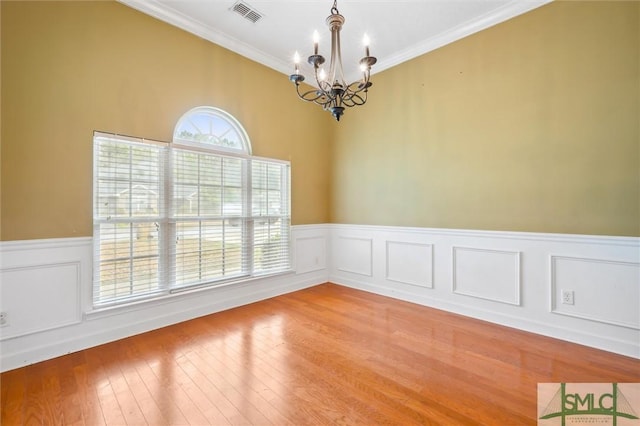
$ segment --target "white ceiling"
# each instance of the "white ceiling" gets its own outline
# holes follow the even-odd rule
[[[379,60],[371,72],[376,73],[550,2],[552,0],[401,0],[393,1],[371,0],[338,0],[338,11],[346,18],[341,34],[344,71],[350,81],[359,78],[358,60],[365,55],[361,40],[365,32],[371,40],[371,54]],[[118,0],[126,5],[192,33],[287,75],[293,72],[293,53],[298,50],[303,60],[312,53],[312,32],[317,29],[320,34],[320,52],[329,62],[330,34],[324,20],[330,15],[333,0],[241,0],[263,16],[256,22],[251,22],[232,9],[238,0]],[[309,68],[301,71],[309,77]]]

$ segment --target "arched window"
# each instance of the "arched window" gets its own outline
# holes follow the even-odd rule
[[[290,164],[284,161],[252,157],[249,137],[239,122],[230,114],[214,107],[202,106],[190,110],[179,119],[175,127],[172,144],[103,133],[94,132],[94,266],[94,306],[101,306],[126,303],[142,298],[150,298],[198,286],[214,286],[290,270]]]
[[[179,120],[175,128],[173,138],[174,143],[229,151],[234,152],[242,152],[251,156],[251,145],[247,133],[237,120],[230,114],[220,109],[208,106],[201,106],[192,109],[185,113]]]

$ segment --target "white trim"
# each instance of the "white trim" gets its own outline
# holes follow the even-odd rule
[[[372,247],[373,243],[373,240],[369,238],[361,238],[349,236],[339,236],[338,238],[343,240],[362,241],[368,244],[368,248],[369,252],[363,254],[363,258],[366,258],[367,263],[367,267],[363,270],[359,270],[356,268],[352,268],[348,266],[338,266],[337,270],[341,271],[359,275],[368,276],[372,276],[373,264],[373,251]],[[342,256],[340,260],[345,260]],[[340,265],[339,262],[335,264]],[[341,264],[344,265],[344,262]]]
[[[97,318],[72,327],[63,328],[7,341],[0,342],[2,359],[0,370],[5,371],[73,352],[113,341],[217,312],[248,304],[316,285],[322,282],[311,277],[303,280],[281,282],[277,284],[272,283],[262,286],[255,286],[259,290],[251,295],[234,293],[224,297],[214,296],[214,292],[209,292],[208,297],[192,293],[187,297],[145,309]],[[6,350],[11,343],[16,343]]]
[[[494,310],[426,296],[418,296],[413,292],[382,285],[368,283],[348,278],[342,278],[337,282],[330,276],[330,281],[343,286],[360,290],[441,310],[448,312],[497,324],[553,338],[587,346],[640,359],[640,349],[638,345],[638,340],[623,339],[614,336],[592,333],[588,327],[578,330],[558,325],[550,322],[526,319],[520,316],[507,314]]]
[[[104,306],[95,306],[89,309],[84,312],[84,319],[89,320],[116,315],[125,312],[131,312],[143,310],[150,306],[157,306],[172,303],[180,297],[184,297],[199,293],[206,292],[227,287],[247,287],[255,282],[280,277],[285,277],[294,273],[292,271],[287,271],[259,276],[247,276],[240,279],[231,280],[227,280],[219,284],[206,283],[190,286],[180,287],[172,289],[166,292],[123,303],[108,304]]]
[[[116,141],[120,142],[123,141],[135,144],[148,144],[161,146],[166,148],[169,144],[169,142],[145,138],[126,135],[116,134],[102,131],[94,130],[93,135],[93,139],[97,138],[106,139],[110,141]]]
[[[640,359],[640,332],[627,324],[597,321],[576,316],[560,315],[549,310],[551,283],[549,255],[612,260],[623,264],[635,263],[640,257],[640,238],[607,236],[425,228],[390,226],[335,224],[329,226],[332,244],[329,248],[329,281],[335,283],[508,326],[519,329],[635,357]],[[421,287],[386,279],[385,264],[387,241],[400,241],[433,245],[433,288],[426,291]],[[480,296],[454,293],[457,272],[454,247],[478,248],[491,253],[506,253],[514,258],[513,268],[505,257],[495,260],[502,269],[499,273],[500,282],[492,282],[493,271],[483,274],[480,266],[477,273],[471,269],[466,272],[468,277],[478,280],[469,289],[480,288]],[[358,275],[341,271],[341,237],[367,239],[372,240],[373,253],[364,247],[354,246],[348,254],[351,259],[372,258],[373,267],[371,276]],[[585,314],[607,319],[634,318],[634,312],[640,309],[640,303],[624,303],[624,312],[616,312],[615,296],[603,303],[607,311],[598,312],[593,303],[587,304]],[[584,283],[577,290],[576,301],[608,294]],[[640,285],[628,271],[621,274],[625,294],[636,294]],[[419,265],[414,265],[413,270],[407,271],[406,276],[418,275]],[[410,262],[404,266],[412,269]],[[513,271],[514,279],[509,278]]]
[[[433,268],[434,248],[433,244],[427,244],[403,241],[388,240],[386,241],[385,272],[385,280],[412,285],[419,287],[431,289],[433,288]],[[395,244],[396,245],[401,245],[419,247],[428,247],[430,250],[430,257],[426,259],[431,272],[426,283],[421,283],[415,280],[403,279],[399,277],[393,277],[390,273],[391,268],[390,257],[390,246]]]
[[[291,64],[289,58],[279,58],[271,56],[252,46],[205,25],[190,17],[186,16],[155,0],[117,0],[121,3],[198,36],[284,74],[289,75],[291,71]],[[509,3],[481,17],[473,19],[461,25],[399,51],[394,55],[384,58],[377,63],[374,72],[378,73],[397,65],[463,38],[535,9],[551,2],[553,0],[514,0]],[[347,75],[349,81],[356,80],[361,76],[355,70],[353,75]]]
[[[0,371],[8,370],[201,316],[323,283],[327,281],[519,329],[626,355],[640,359],[640,330],[620,325],[553,313],[549,309],[552,281],[550,256],[577,258],[635,265],[640,257],[640,238],[509,232],[332,224],[291,226],[291,238],[326,241],[326,245],[319,244],[306,251],[294,250],[293,257],[303,265],[313,265],[319,248],[326,249],[325,268],[271,277],[262,277],[254,282],[189,292],[133,307],[98,313],[91,313],[92,257],[92,239],[87,237],[0,242],[1,269],[32,267],[45,263],[65,264],[77,262],[79,266],[81,294],[79,310],[88,314],[78,323],[0,340]],[[479,246],[490,250],[522,253],[520,276],[521,306],[459,295],[451,292],[453,279],[452,246]],[[387,280],[385,269],[385,241],[433,245],[433,287],[427,291],[422,287]],[[338,270],[335,246],[340,243],[340,236],[370,241],[364,254],[373,263],[371,276],[353,274]],[[22,306],[11,307],[29,312],[29,300],[24,300]],[[12,322],[0,331],[11,333]],[[41,285],[57,285],[48,280]]]
[[[30,240],[4,241],[0,241],[0,254],[19,251],[32,250],[66,248],[74,248],[81,245],[92,245],[92,237],[71,237],[69,238],[34,239]]]
[[[552,0],[514,0],[509,3],[481,17],[473,19],[456,27],[443,32],[435,36],[401,50],[392,56],[383,59],[376,64],[375,71],[377,73],[385,70],[449,44],[530,11],[542,6],[551,2]]]
[[[521,256],[521,252],[517,251],[494,250],[482,248],[457,246],[452,246],[452,274],[453,278],[452,283],[452,292],[458,294],[503,303],[519,306],[521,305],[521,275],[520,270]],[[466,292],[458,289],[458,278],[459,272],[457,268],[458,264],[458,258],[457,254],[461,251],[465,251],[485,253],[509,255],[514,255],[514,284],[513,286],[515,291],[514,300],[496,298],[485,296],[472,292]]]
[[[70,266],[74,268],[75,282],[75,290],[77,301],[78,302],[74,310],[75,317],[68,320],[57,322],[53,322],[48,321],[39,326],[25,329],[18,332],[12,332],[9,327],[9,333],[3,331],[0,335],[0,341],[33,334],[65,327],[80,323],[82,320],[81,303],[82,293],[81,261],[69,261],[71,262],[47,263],[43,263],[5,268],[0,268],[0,275],[7,273],[23,271],[33,271]],[[2,305],[4,311],[6,306]]]
[[[326,262],[320,262],[320,259],[314,258],[310,266],[304,268],[298,268],[297,258],[293,260],[293,261],[296,274],[301,274],[318,271],[326,269]],[[294,243],[296,247],[299,245],[300,241],[319,241],[324,255],[324,259],[326,259],[327,245],[326,237],[324,235],[320,236],[311,236],[299,237],[295,238]]]
[[[557,273],[556,275],[557,265],[556,260],[561,259],[573,261],[580,261],[589,263],[617,265],[631,266],[636,267],[640,272],[640,263],[636,262],[626,262],[614,261],[606,259],[599,259],[579,257],[550,255],[550,311],[556,314],[568,316],[596,322],[599,322],[616,326],[626,327],[631,329],[640,330],[640,323],[625,322],[613,320],[594,315],[590,315],[577,312],[566,312],[561,310],[558,303],[557,294],[559,289],[557,285]],[[640,273],[638,277],[640,284]]]
[[[172,144],[189,148],[196,148],[214,152],[217,151],[239,153],[251,156],[252,152],[252,147],[250,139],[246,131],[240,122],[231,114],[226,111],[216,107],[208,106],[199,106],[191,109],[183,114],[178,120],[174,128]],[[188,140],[179,138],[176,134],[179,128],[182,127],[184,122],[189,120],[193,115],[203,114],[212,117],[220,118],[226,121],[238,134],[242,148],[234,148],[213,144]]]
[[[12,327],[18,331],[20,324],[11,322],[0,330],[5,337],[0,342],[0,371],[5,371],[134,335],[209,314],[255,302],[329,281],[327,268],[300,274],[288,273],[257,277],[251,280],[230,285],[203,288],[121,307],[94,311],[91,306],[92,270],[92,239],[84,237],[23,241],[0,242],[0,250],[3,254],[1,270],[5,271],[20,268],[27,270],[38,267],[45,261],[53,265],[78,264],[80,293],[78,304],[79,321],[50,328],[45,324],[35,331],[18,335],[12,334]],[[328,225],[291,226],[292,240],[301,236],[326,238]],[[10,308],[24,314],[32,314],[30,301],[28,296]],[[64,285],[44,277],[37,285],[49,286]],[[56,314],[56,306],[50,306],[51,313]],[[297,257],[305,256],[305,253],[296,253]]]
[[[344,229],[361,231],[382,232],[391,232],[405,234],[410,234],[416,236],[443,236],[462,237],[512,239],[534,241],[557,242],[563,242],[585,244],[601,244],[616,245],[640,248],[640,238],[636,237],[618,236],[574,234],[545,233],[514,231],[505,231],[439,228],[388,226],[378,225],[370,225],[330,224],[332,229]]]
[[[277,58],[266,54],[252,46],[203,24],[154,0],[117,0],[121,3],[179,28],[232,51],[275,70],[289,75],[291,67],[287,58]]]

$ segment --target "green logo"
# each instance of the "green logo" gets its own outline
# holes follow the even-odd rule
[[[639,418],[629,400],[622,392],[617,383],[605,384],[595,384],[579,383],[569,384],[569,390],[566,383],[554,384],[538,384],[538,390],[539,406],[543,385],[554,386],[559,386],[549,401],[539,414],[539,420],[559,418],[561,426],[565,426],[568,417],[572,424],[582,424],[603,423],[606,418],[606,422],[617,426],[619,419],[637,420]],[[637,404],[636,395],[638,384],[628,384],[635,387],[630,390],[634,391],[632,400]],[[539,421],[540,425],[547,424]],[[546,389],[548,395],[549,388]]]

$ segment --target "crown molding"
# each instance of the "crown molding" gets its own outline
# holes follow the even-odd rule
[[[201,22],[176,11],[156,0],[116,0],[134,9],[191,33],[286,75],[290,73],[290,64],[288,58],[277,58],[267,54],[248,44],[205,25]],[[542,6],[553,0],[514,0],[509,3],[483,16],[471,20],[450,30],[441,33],[406,48],[389,57],[380,58],[372,74],[378,73],[463,38],[508,20]],[[359,79],[359,74],[356,70],[353,75],[346,75],[348,81]]]
[[[247,58],[285,74],[289,73],[289,64],[285,59],[281,59],[268,55],[252,46],[237,39],[229,36],[173,9],[155,0],[116,0],[120,3],[167,23],[225,48]]]
[[[547,4],[554,0],[514,0],[509,3],[483,16],[476,18],[456,27],[424,40],[398,52],[398,53],[390,57],[384,58],[376,64],[376,73],[390,68],[471,35],[486,29]]]

